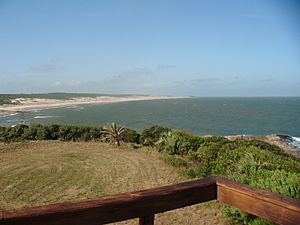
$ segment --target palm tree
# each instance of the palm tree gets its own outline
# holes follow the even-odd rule
[[[123,135],[127,128],[119,127],[113,122],[114,123],[108,124],[108,125],[103,127],[103,131],[102,132],[106,137],[108,139],[111,141],[115,142],[119,147],[123,137]]]

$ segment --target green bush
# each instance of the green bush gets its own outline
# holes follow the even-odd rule
[[[48,127],[49,126],[39,126],[37,130],[37,140],[50,140],[52,139],[50,131]]]
[[[21,124],[14,127],[0,127],[0,142],[12,142],[28,140],[51,140],[74,141],[82,141],[99,140],[101,137],[101,128],[84,126],[59,125],[55,124],[45,125],[38,124],[34,124],[26,125]]]
[[[246,165],[241,165],[241,167],[247,167],[249,172],[248,177],[242,176],[235,176],[235,180],[239,182],[245,183],[252,186],[274,192],[287,196],[298,199],[300,199],[300,173],[292,173],[281,170],[269,171],[271,170],[260,169],[260,163],[253,158],[248,156],[248,162],[245,161]],[[262,219],[246,213],[240,210],[230,206],[226,206],[224,209],[225,214],[233,221],[238,224],[257,224],[266,225],[273,224],[269,222]]]
[[[29,125],[27,129],[25,130],[23,136],[24,134],[24,140],[37,140],[37,134],[38,128],[34,125]]]
[[[144,129],[140,137],[140,143],[146,146],[155,146],[155,143],[160,139],[161,135],[170,131],[172,129],[159,126],[156,125],[149,128]]]
[[[21,141],[23,140],[23,137],[24,133],[28,126],[23,124],[20,124],[14,127],[10,127],[6,128],[5,129],[1,128],[0,140],[4,142]]]
[[[127,128],[123,134],[123,140],[126,142],[134,143],[139,144],[140,142],[140,137],[141,135],[134,130],[128,129]]]
[[[172,156],[163,158],[167,163],[177,167],[184,167],[185,174],[193,178],[201,178],[211,176],[217,176],[221,175],[245,184],[264,189],[295,198],[300,199],[300,160],[286,153],[277,146],[269,144],[259,140],[247,140],[242,138],[232,141],[222,137],[199,137],[187,132],[168,129],[164,130],[159,127],[153,127],[145,132],[148,139],[146,139],[146,145],[150,145],[155,147],[159,150],[170,154]],[[270,224],[269,222],[231,207],[225,207],[225,214],[233,221],[239,224]]]
[[[48,124],[49,131],[51,135],[51,140],[57,140],[59,137],[59,133],[60,125],[54,124],[50,124],[49,126]]]
[[[96,140],[101,139],[102,133],[102,128],[92,127],[90,129],[90,136],[92,140]]]
[[[166,133],[165,132],[155,144],[156,147],[161,151],[163,150],[172,154],[186,155],[189,151],[195,151],[200,147],[204,140],[203,138],[195,136],[190,133],[182,131],[177,130],[173,130]]]
[[[262,169],[258,169],[252,174],[248,176],[252,178],[247,180],[249,185],[259,188],[265,189],[274,192],[287,196],[298,199],[300,199],[300,173],[293,173],[282,170],[277,170],[273,171]],[[242,181],[244,180],[238,177],[235,179],[238,181]]]

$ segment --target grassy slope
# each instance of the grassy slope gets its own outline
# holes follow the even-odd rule
[[[134,150],[127,146],[119,148],[107,144],[95,142],[27,142],[25,143],[18,143],[6,144],[0,143],[0,210],[4,210],[72,200],[76,200],[92,198],[103,195],[108,195],[137,190],[175,183],[186,180],[183,176],[159,159],[160,154],[146,149]],[[224,224],[220,209],[220,205],[213,203],[206,203],[157,215],[156,224]],[[125,222],[125,224],[137,224],[137,220]]]

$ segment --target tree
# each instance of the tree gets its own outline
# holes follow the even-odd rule
[[[124,131],[125,133],[126,129],[127,128],[119,127],[113,122],[114,123],[108,124],[109,125],[103,127],[102,133],[106,136],[106,138],[115,143],[119,146],[120,146],[120,144],[123,139]]]

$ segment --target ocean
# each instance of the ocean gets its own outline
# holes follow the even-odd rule
[[[244,134],[257,135],[280,134],[289,135],[296,138],[300,136],[300,97],[229,97],[219,98],[215,97],[207,98],[200,97],[195,98],[164,100],[157,100],[104,104],[90,105],[81,105],[40,110],[34,110],[24,113],[24,115],[16,114],[0,118],[0,126],[10,126],[15,124],[24,119],[28,123],[37,123],[46,124],[53,123],[102,126],[109,122],[115,122],[120,125],[140,131],[147,127],[154,125],[159,125],[189,131],[198,135],[227,135]]]

